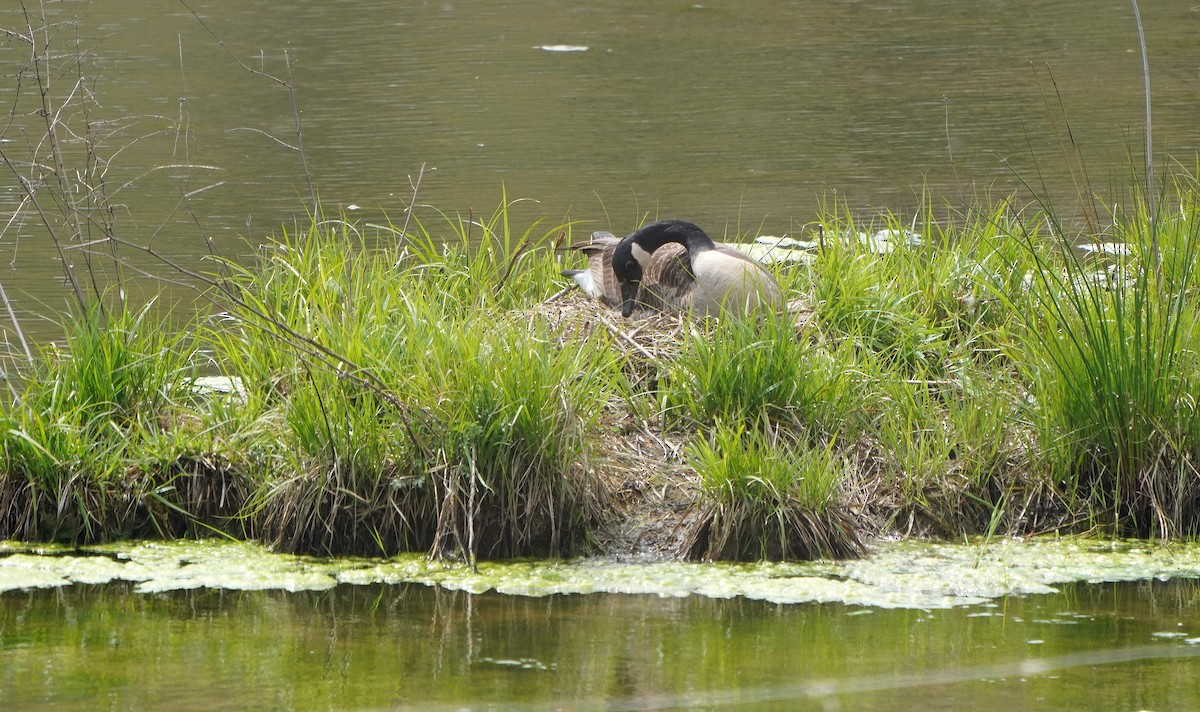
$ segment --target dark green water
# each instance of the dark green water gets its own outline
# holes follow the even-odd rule
[[[871,609],[835,604],[777,605],[740,599],[600,594],[532,598],[458,592],[418,585],[341,585],[325,592],[250,592],[203,589],[159,594],[135,594],[126,583],[0,593],[0,709],[13,710],[208,709],[607,709],[888,710],[1195,710],[1200,692],[1200,585],[1193,581],[1152,582],[1065,585],[1059,594],[1002,598],[991,604],[932,611]]]

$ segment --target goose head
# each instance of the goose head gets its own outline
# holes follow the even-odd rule
[[[621,294],[621,312],[624,317],[629,317],[635,308],[643,274],[642,262],[635,256],[635,243],[627,237],[618,244],[613,253],[612,260],[612,268],[617,278]],[[644,252],[639,246],[637,252]]]
[[[676,242],[686,246],[688,253],[685,269],[691,274],[691,259],[697,251],[714,248],[714,243],[708,235],[695,224],[680,220],[668,219],[647,225],[621,240],[613,252],[612,268],[620,286],[622,303],[621,309],[624,317],[630,316],[635,308],[644,270],[649,266],[652,253],[667,242]]]

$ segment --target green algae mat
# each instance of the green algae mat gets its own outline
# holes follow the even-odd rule
[[[1025,542],[1005,539],[971,543],[875,542],[868,557],[853,561],[743,564],[627,561],[596,559],[481,562],[475,569],[461,564],[432,562],[418,554],[385,559],[321,558],[276,554],[257,544],[216,540],[160,542],[130,542],[79,548],[0,542],[0,591],[124,581],[136,584],[133,590],[145,593],[192,589],[318,591],[344,585],[416,583],[475,593],[487,592],[536,597],[557,594],[613,593],[723,598],[740,597],[776,603],[837,602],[871,607],[928,609],[977,604],[1009,595],[1053,593],[1062,584],[1200,577],[1200,545],[1081,539],[1037,539]]]

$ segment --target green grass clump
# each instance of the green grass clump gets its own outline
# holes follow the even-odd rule
[[[277,465],[266,476],[250,504],[263,536],[283,551],[322,554],[383,554],[426,548],[432,536],[429,521],[434,510],[433,496],[425,477],[425,460],[406,433],[402,410],[371,390],[364,389],[329,371],[309,370],[307,380],[297,381],[278,409],[267,417],[278,417],[280,429],[273,433]]]
[[[167,433],[181,428],[179,405],[186,399],[195,360],[195,343],[151,317],[149,307],[136,312],[119,305],[106,308],[96,304],[65,321],[65,350],[51,346],[27,375],[23,396],[4,413],[3,466],[6,476],[0,489],[0,532],[21,538],[80,543],[138,535],[182,535],[194,529],[187,492],[173,485],[179,474],[174,465],[143,467]]]
[[[594,433],[602,410],[621,380],[619,364],[606,340],[554,342],[548,334],[514,327],[503,319],[463,325],[458,332],[447,333],[428,356],[426,377],[444,387],[436,409],[438,431],[432,442],[445,468],[437,479],[443,504],[451,507],[454,520],[469,523],[466,540],[457,532],[455,544],[488,556],[545,555],[578,551],[598,514],[601,485],[590,476],[585,464],[590,454],[589,436]]]
[[[718,423],[708,438],[697,439],[688,447],[685,459],[699,474],[701,512],[698,525],[692,532],[688,550],[690,558],[733,560],[760,559],[774,560],[832,558],[859,555],[863,550],[857,527],[847,510],[836,503],[847,466],[833,445],[815,446],[785,442],[779,434]]]
[[[891,255],[879,255],[861,250],[856,243],[837,242],[824,252],[814,266],[816,312],[822,326],[838,338],[848,340],[863,352],[875,354],[909,375],[938,374],[947,348],[944,330],[932,322],[923,311],[920,291],[907,285],[894,273],[896,269],[887,263],[899,261]]]
[[[557,290],[558,264],[553,250],[569,242],[571,223],[550,223],[539,218],[519,232],[511,223],[510,210],[514,204],[504,195],[498,208],[488,218],[478,219],[438,212],[436,220],[426,221],[414,215],[407,234],[390,224],[389,229],[401,237],[396,265],[405,272],[414,289],[436,295],[447,309],[460,314],[472,308],[521,309],[548,296]]]
[[[4,417],[4,485],[0,493],[0,523],[7,538],[78,543],[103,539],[102,531],[113,526],[114,513],[111,506],[117,494],[117,484],[121,470],[121,445],[110,440],[100,442],[78,422],[87,419],[83,408],[73,408],[57,411],[33,410],[18,405]]]
[[[363,239],[363,233],[341,222],[318,224],[306,235],[288,238],[266,254],[262,265],[236,273],[236,291],[243,304],[236,321],[217,325],[213,338],[228,373],[246,379],[247,407],[239,428],[275,433],[266,440],[283,468],[260,487],[252,505],[266,537],[284,550],[323,553],[384,553],[418,550],[467,558],[570,553],[585,545],[587,528],[597,517],[596,480],[587,472],[588,436],[614,387],[624,381],[607,339],[566,339],[537,326],[535,316],[514,321],[512,306],[533,304],[551,294],[557,273],[553,248],[565,226],[513,236],[504,209],[484,223],[448,220],[450,239],[440,242],[421,224],[397,245]],[[470,246],[471,231],[483,231],[483,244]]]
[[[685,336],[683,352],[671,366],[661,388],[660,403],[667,416],[703,427],[718,422],[753,424],[763,419],[831,435],[854,427],[853,414],[858,406],[850,372],[836,354],[825,352],[797,330],[792,314],[764,314],[758,319],[733,319],[695,324]]]
[[[961,359],[990,359],[1006,343],[1015,315],[996,299],[989,285],[999,281],[1008,286],[1008,294],[1019,297],[1036,262],[1025,251],[1030,242],[1012,237],[1013,231],[1024,228],[1006,202],[991,210],[974,210],[935,222],[931,205],[925,207],[918,234],[894,218],[863,228],[847,218],[830,219],[820,225],[823,247],[799,289],[811,295],[818,327],[835,343],[849,342],[866,358],[882,364],[887,370],[908,379],[944,379]],[[883,244],[845,236],[876,235],[889,238]]]
[[[126,427],[160,413],[184,392],[191,365],[189,349],[183,338],[150,316],[150,306],[135,312],[121,306],[107,308],[94,304],[82,313],[72,314],[64,326],[66,351],[58,351],[53,347],[21,399],[31,409],[49,411],[75,410],[74,422],[81,427],[103,430],[111,426]]]
[[[891,527],[951,538],[965,531],[981,531],[983,527],[1003,523],[1015,524],[1006,505],[1025,471],[1026,435],[1017,418],[1017,388],[1000,374],[975,366],[966,366],[946,380],[917,382],[883,377],[874,380],[876,421],[871,430],[875,445],[883,455],[878,474],[888,482],[894,498],[888,515]]]
[[[1108,269],[1099,268],[1064,248],[1061,268],[1040,259],[1034,288],[1039,308],[1022,313],[1026,327],[1014,356],[1029,379],[1047,470],[1073,511],[1086,510],[1087,520],[1122,534],[1167,537],[1200,531],[1196,518],[1200,484],[1194,474],[1200,458],[1200,416],[1194,399],[1200,385],[1200,329],[1196,317],[1197,304],[1191,277],[1200,240],[1196,225],[1200,215],[1193,200],[1183,202],[1180,215],[1152,217],[1142,212],[1116,224],[1117,234],[1133,246],[1132,255]],[[1168,251],[1163,275],[1156,274],[1149,258],[1149,237],[1144,227],[1153,224]]]

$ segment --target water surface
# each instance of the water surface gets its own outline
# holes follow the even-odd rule
[[[104,0],[50,4],[54,49],[85,51],[101,155],[112,157],[104,176],[121,236],[203,270],[209,237],[223,254],[238,255],[304,215],[309,186],[300,154],[282,145],[302,146],[312,184],[328,207],[369,221],[400,220],[418,170],[428,165],[418,200],[450,213],[489,214],[500,201],[502,185],[510,198],[531,199],[516,210],[522,218],[576,219],[623,234],[648,216],[690,217],[717,235],[797,232],[835,201],[857,216],[913,216],[925,187],[937,200],[960,205],[979,196],[1038,192],[1072,213],[1080,192],[1118,200],[1142,151],[1143,89],[1136,26],[1127,0],[1083,0],[1018,5],[996,0],[884,0],[691,2],[443,0],[399,3],[370,0],[334,3]],[[1175,0],[1143,8],[1153,81],[1155,146],[1164,165],[1168,155],[1191,167],[1199,142],[1195,3]],[[59,267],[38,220],[27,212],[0,234],[0,246],[15,269],[4,280],[24,316],[53,314],[63,302]],[[43,127],[29,81],[18,101],[12,78],[0,82],[0,106],[15,106],[12,121],[2,124],[6,155],[28,159]],[[0,42],[0,62],[10,77],[29,61],[29,48],[11,36]],[[0,216],[7,218],[21,200],[15,180],[0,184]],[[168,284],[134,279],[129,291],[178,298]],[[26,28],[15,9],[0,11],[0,27]],[[52,94],[65,97],[76,73],[65,71]],[[151,259],[137,262],[158,275],[172,272]],[[294,95],[250,68],[292,83]]]
[[[1199,546],[1049,539],[948,544],[879,541],[862,561],[735,565],[597,560],[482,563],[478,572],[409,555],[386,560],[278,556],[254,544],[226,542],[133,542],[80,549],[0,543],[0,697],[4,709],[81,709],[224,709],[723,709],[735,704],[762,710],[1014,709],[1183,709],[1200,694]]]
[[[5,710],[182,709],[669,709],[832,710],[930,709],[935,710],[1189,709],[1200,696],[1200,648],[1183,641],[1200,633],[1195,581],[1069,584],[1058,594],[1003,598],[988,604],[933,611],[872,609],[838,604],[777,605],[741,599],[604,594],[525,597],[458,592],[412,584],[341,586],[321,592],[193,590],[141,595],[124,583],[0,594],[0,696]]]

